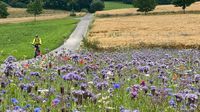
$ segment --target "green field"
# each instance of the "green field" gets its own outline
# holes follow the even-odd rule
[[[72,18],[66,18],[62,19],[50,20],[45,21],[29,22],[25,23],[9,24],[1,24],[0,27],[0,59],[1,63],[7,56],[11,55],[15,56],[17,59],[32,58],[34,55],[34,48],[31,43],[35,35],[37,34],[41,37],[42,41],[42,44],[41,48],[42,52],[43,55],[46,51],[45,49],[53,50],[54,49],[61,45],[64,41],[69,36],[76,26],[79,20]]]
[[[105,4],[105,9],[103,10],[107,10],[118,9],[129,8],[133,8],[133,5],[131,4],[125,4],[121,2],[111,1],[106,1],[104,2]]]

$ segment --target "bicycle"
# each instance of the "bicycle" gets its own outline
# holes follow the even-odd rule
[[[39,57],[37,56],[41,56],[41,53],[39,45],[34,45],[35,49],[35,54],[34,58]]]

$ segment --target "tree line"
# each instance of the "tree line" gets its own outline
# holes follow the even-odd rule
[[[73,9],[77,11],[82,11],[80,10],[85,9],[90,10],[91,8],[91,6],[92,2],[99,1],[101,0],[41,0],[43,3],[43,7],[46,9],[56,9],[67,10],[69,11]],[[33,0],[1,0],[4,2],[13,7],[24,8],[26,8],[29,3],[35,1]]]
[[[5,18],[9,15],[7,11],[7,4],[14,7],[22,7],[27,8],[27,12],[32,14],[35,16],[41,14],[43,8],[48,9],[55,9],[68,10],[72,12],[71,15],[75,15],[74,11],[88,11],[92,13],[96,12],[94,11],[99,11],[104,9],[104,1],[120,1],[129,3],[130,1],[134,6],[135,7],[139,9],[136,11],[145,12],[146,15],[148,13],[146,12],[153,11],[155,8],[157,4],[158,6],[159,2],[157,1],[159,1],[164,4],[169,2],[173,4],[177,7],[181,7],[185,13],[186,8],[196,1],[200,1],[200,0],[1,0],[0,3],[0,18]]]
[[[45,9],[52,9],[67,10],[72,12],[71,15],[75,15],[74,11],[82,11],[94,13],[95,11],[99,11],[104,9],[105,6],[103,1],[101,0],[2,0],[2,1],[0,0],[0,11],[0,15],[4,15],[5,16],[0,16],[0,18],[3,18],[8,16],[7,7],[6,9],[7,3],[10,6],[20,8],[27,8],[27,12],[33,14],[34,14],[34,16],[38,15],[43,12],[42,11],[43,7]],[[3,11],[2,13],[1,11],[2,9]]]

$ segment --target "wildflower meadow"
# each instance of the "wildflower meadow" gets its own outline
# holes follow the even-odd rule
[[[0,93],[0,108],[1,112],[149,112],[200,112],[200,106],[199,98],[200,92],[200,62],[199,58],[200,54],[199,50],[183,50],[143,49],[141,50],[136,50],[116,52],[96,52],[83,50],[75,53],[65,50],[61,53],[46,55],[42,57],[37,57],[37,59],[26,62],[19,63],[15,63],[16,59],[10,55],[5,61],[5,66],[1,69],[0,80],[1,84]]]

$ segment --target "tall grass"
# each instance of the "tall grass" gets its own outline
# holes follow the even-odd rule
[[[6,24],[0,25],[0,40],[1,38],[0,45],[0,49],[1,53],[0,56],[0,60],[3,61],[7,56],[12,55],[16,57],[18,58],[16,59],[32,58],[34,54],[34,49],[32,45],[31,44],[34,37],[37,33],[41,38],[42,40],[42,44],[41,49],[43,54],[46,53],[45,50],[47,47],[50,51],[56,48],[61,45],[64,41],[71,33],[76,26],[76,25],[79,20],[71,18],[65,18],[63,19],[52,20],[44,21],[32,22],[13,24]]]

